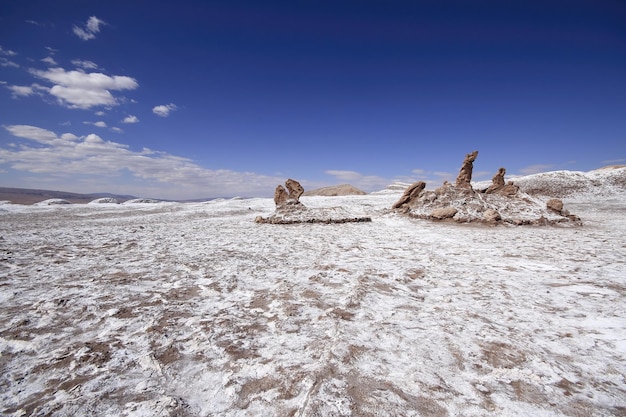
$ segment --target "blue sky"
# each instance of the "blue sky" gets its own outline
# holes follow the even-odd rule
[[[272,196],[275,186],[292,177],[308,189],[348,182],[366,191],[379,190],[394,181],[426,180],[430,188],[455,177],[465,154],[479,149],[474,179],[490,179],[501,165],[512,175],[563,169],[588,171],[606,165],[626,163],[626,4],[622,1],[534,1],[235,1],[51,1],[9,0],[0,7],[0,186],[50,189],[81,192],[109,192],[170,199],[185,199],[225,196]]]

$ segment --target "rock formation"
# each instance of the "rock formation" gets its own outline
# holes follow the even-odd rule
[[[304,193],[304,189],[299,182],[292,179],[288,179],[285,184],[286,188],[281,185],[276,186],[274,196],[274,200],[276,207],[275,213],[267,217],[258,216],[254,219],[256,223],[275,224],[323,223],[327,224],[336,223],[361,222],[371,222],[371,217],[358,217],[341,207],[317,209],[310,209],[303,205],[299,200],[300,196]]]
[[[476,159],[478,155],[478,151],[475,151],[466,155],[459,173],[456,179],[456,186],[458,187],[471,188],[471,183],[473,167],[473,163]]]
[[[497,194],[505,196],[512,196],[516,195],[520,188],[511,181],[505,184],[504,176],[506,172],[506,168],[500,168],[497,172],[492,179],[492,185],[487,188],[484,192],[487,194]]]
[[[285,184],[287,188],[286,190],[282,185],[278,185],[275,190],[274,197],[274,201],[276,205],[277,209],[285,209],[294,208],[302,205],[299,200],[300,197],[304,191],[304,190],[300,183],[292,179],[288,179]]]
[[[441,221],[452,220],[457,222],[508,223],[517,225],[530,224],[549,224],[569,222],[580,225],[580,219],[572,215],[555,201],[549,202],[547,206],[541,200],[519,191],[519,187],[511,181],[505,182],[505,169],[501,167],[492,179],[492,185],[485,190],[476,191],[472,188],[471,183],[473,164],[477,157],[478,150],[466,155],[458,176],[454,185],[446,182],[440,187],[434,190],[425,190],[426,183],[422,182],[417,182],[408,187],[402,196],[392,207],[412,217]]]
[[[392,208],[396,209],[400,208],[411,201],[417,198],[424,189],[426,185],[426,183],[422,181],[419,181],[414,183],[405,190],[401,198],[394,204]]]

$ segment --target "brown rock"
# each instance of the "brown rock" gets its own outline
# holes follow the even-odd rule
[[[282,185],[278,185],[275,190],[274,199],[277,208],[281,208],[302,206],[303,205],[299,202],[299,198],[304,191],[303,187],[296,181],[292,179],[288,179],[285,184],[287,188],[286,190]]]
[[[497,221],[501,220],[501,216],[496,210],[492,209],[488,209],[483,213],[483,217],[487,222]]]
[[[274,199],[275,205],[278,206],[282,206],[286,204],[289,199],[289,195],[285,189],[282,185],[278,185],[275,190]]]
[[[557,213],[561,214],[563,210],[563,204],[562,200],[558,199],[552,199],[546,202],[547,209],[548,209]]]
[[[445,208],[440,208],[436,209],[431,212],[430,217],[436,219],[441,220],[454,217],[458,211],[456,208],[452,207],[443,207]]]
[[[505,182],[504,177],[506,172],[506,168],[500,168],[496,174],[492,179],[492,185],[484,192],[488,194],[493,193],[497,191],[505,186]]]
[[[426,185],[426,183],[422,181],[419,181],[414,183],[405,190],[401,198],[394,204],[392,208],[395,209],[401,208],[405,204],[407,204],[414,200],[418,198],[420,194],[424,189]]]
[[[479,151],[475,151],[466,155],[459,173],[456,179],[456,186],[458,187],[471,188],[471,182],[473,167],[473,163],[476,159]]]
[[[289,199],[294,200],[298,202],[301,195],[303,194],[304,190],[302,186],[301,186],[299,182],[292,179],[288,179],[285,184],[289,193]]]

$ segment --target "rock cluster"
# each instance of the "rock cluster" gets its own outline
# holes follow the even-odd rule
[[[308,208],[303,204],[299,200],[305,190],[297,180],[289,179],[285,182],[285,187],[278,185],[275,190],[274,196],[274,200],[276,207],[275,213],[267,217],[258,216],[255,220],[256,223],[275,224],[323,223],[325,224],[359,222],[371,222],[371,217],[361,217],[355,216],[343,208],[339,207],[320,209],[314,209]]]
[[[287,209],[297,207],[302,205],[299,200],[300,196],[303,194],[304,190],[300,183],[292,179],[288,179],[285,184],[286,190],[282,185],[278,185],[275,190],[274,199],[277,209]]]
[[[560,200],[550,200],[546,206],[542,201],[520,191],[519,187],[511,181],[505,182],[506,169],[502,168],[493,176],[491,186],[483,190],[474,190],[471,184],[473,165],[478,155],[478,150],[466,155],[454,185],[446,181],[442,186],[434,190],[425,190],[426,184],[422,181],[417,182],[408,187],[402,196],[391,208],[417,218],[436,220],[450,220],[462,222],[496,223],[500,222],[518,225],[527,224],[550,224],[566,222],[580,223],[580,219],[565,210]]]

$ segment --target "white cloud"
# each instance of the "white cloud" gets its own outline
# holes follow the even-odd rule
[[[111,127],[111,130],[116,133],[123,133],[123,130],[121,128],[117,127]]]
[[[118,91],[125,90],[132,90],[137,88],[138,84],[136,80],[130,77],[124,76],[109,76],[102,73],[87,73],[81,70],[67,71],[62,68],[52,68],[46,71],[36,70],[31,70],[31,74],[55,84],[48,92],[57,98],[59,103],[70,108],[88,109],[95,106],[114,106],[118,104],[118,100],[112,95],[110,90]]]
[[[11,90],[13,99],[14,98],[23,97],[29,96],[34,94],[34,89],[30,86],[20,86],[14,85],[16,86],[7,86],[8,89]]]
[[[6,58],[2,57],[0,57],[0,66],[5,67],[10,67],[19,68],[19,65],[16,63]]]
[[[135,116],[133,115],[129,115],[122,120],[122,123],[130,124],[139,123],[139,119]]]
[[[383,189],[394,181],[390,179],[377,176],[368,176],[354,171],[344,170],[327,170],[325,173],[334,177],[342,182],[348,183],[364,191],[375,191]]]
[[[5,50],[1,45],[0,48],[0,55],[3,56],[13,56],[17,55],[17,53],[11,50]]]
[[[156,106],[152,109],[153,113],[161,117],[168,117],[170,112],[176,110],[177,108],[176,104],[171,103],[167,105],[162,105]]]
[[[47,92],[48,90],[47,88],[35,83],[30,86],[19,86],[15,85],[11,86],[6,86],[12,93],[12,97],[15,98],[25,97],[37,94],[39,95],[43,92]]]
[[[74,26],[72,31],[81,39],[87,41],[95,38],[97,33],[100,31],[100,25],[107,24],[101,20],[94,16],[90,16],[84,27]]]
[[[107,125],[104,121],[90,122],[85,121],[84,124],[91,125],[102,128],[106,128],[107,126]]]
[[[98,65],[91,61],[87,60],[84,60],[76,59],[71,61],[72,65],[73,65],[78,68],[81,68],[87,70],[94,70],[98,69]]]
[[[548,171],[554,167],[554,165],[546,164],[535,164],[537,165],[533,165],[520,169],[520,173],[524,174],[525,175],[529,175]]]
[[[15,68],[19,67],[19,65],[8,58],[4,58],[7,57],[12,57],[17,55],[17,53],[11,50],[6,50],[0,46],[0,66],[5,67],[15,67]]]
[[[120,176],[131,174],[125,183],[135,183],[135,188],[126,188],[127,193],[143,196],[150,190],[150,196],[175,199],[242,195],[247,196],[272,196],[276,185],[284,182],[284,178],[266,176],[248,172],[240,172],[228,170],[214,170],[203,168],[189,159],[145,148],[140,151],[132,151],[127,145],[105,140],[94,133],[80,138],[70,133],[66,133],[59,136],[51,131],[34,126],[22,125],[3,126],[13,136],[37,142],[35,146],[23,142],[14,148],[0,148],[0,164],[6,165],[15,170],[41,175],[41,181],[51,178],[58,180],[58,186],[69,191],[79,179],[87,181],[89,186],[84,192],[120,189]]]
[[[54,66],[58,65],[55,60],[51,57],[45,57],[47,58],[43,58],[41,61],[48,64],[52,66]]]

